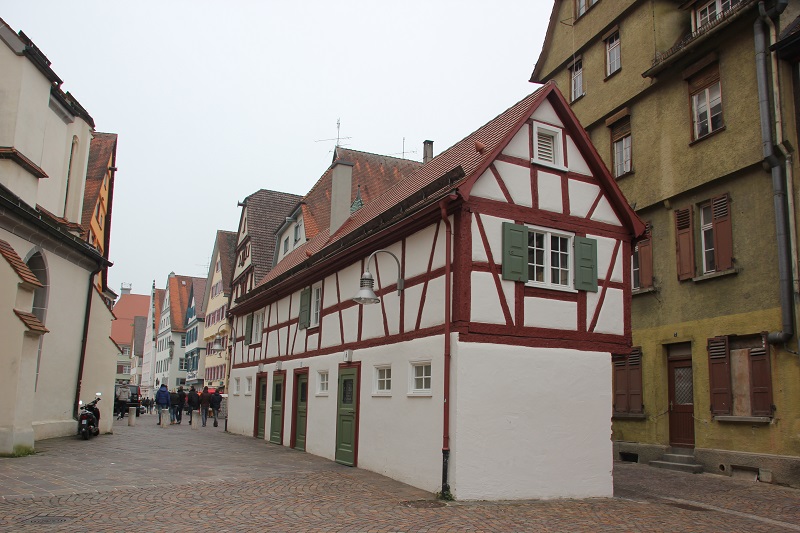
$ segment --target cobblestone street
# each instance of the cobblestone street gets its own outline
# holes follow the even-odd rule
[[[227,434],[221,426],[192,429],[186,424],[157,428],[155,415],[143,415],[132,428],[126,420],[115,422],[114,433],[85,442],[72,437],[39,442],[37,455],[18,459],[0,458],[0,531],[165,531],[209,529],[216,531],[340,531],[391,532],[486,531],[716,531],[735,532],[800,531],[800,490],[705,474],[695,475],[665,471],[638,464],[615,463],[615,498],[603,499],[506,502],[437,502],[431,494],[366,471],[341,466],[330,461],[251,438]]]

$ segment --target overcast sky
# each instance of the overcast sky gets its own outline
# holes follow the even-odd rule
[[[330,164],[340,118],[342,145],[358,150],[401,157],[405,146],[406,157],[421,160],[423,140],[432,139],[436,155],[536,89],[528,80],[542,45],[552,2],[543,0],[486,1],[466,0],[339,1],[149,0],[123,1],[95,0],[10,0],[3,2],[0,16],[16,31],[24,31],[51,61],[53,70],[94,119],[97,131],[119,134],[110,252],[110,287],[118,292],[121,283],[133,283],[133,293],[148,294],[153,281],[162,289],[169,273],[206,277],[216,229],[236,230],[240,212],[236,203],[261,187],[304,195]]]

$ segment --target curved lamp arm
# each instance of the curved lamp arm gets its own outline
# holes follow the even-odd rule
[[[404,281],[401,275],[401,268],[399,260],[393,253],[387,250],[377,250],[371,254],[368,258],[365,269],[362,275],[360,283],[360,289],[353,299],[356,303],[362,304],[367,304],[376,303],[380,301],[373,289],[374,285],[374,279],[370,271],[370,267],[373,257],[379,253],[386,253],[392,256],[397,264],[398,272],[397,284],[398,296],[404,290]]]

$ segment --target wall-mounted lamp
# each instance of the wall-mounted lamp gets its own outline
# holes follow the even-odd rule
[[[258,371],[259,373],[263,373],[264,369],[264,367],[263,363],[260,363],[258,366]]]
[[[282,361],[278,360],[276,363],[275,367],[276,371],[280,371],[282,368]]]
[[[396,260],[398,271],[398,277],[397,281],[398,295],[404,290],[404,281],[401,275],[401,269],[399,259],[393,253],[386,250],[377,250],[371,254],[368,258],[365,269],[360,280],[360,288],[356,295],[351,300],[361,305],[377,303],[381,301],[374,291],[374,278],[370,271],[370,264],[374,256],[379,253],[386,253],[392,256]]]
[[[351,349],[346,349],[344,352],[344,362],[352,362],[353,354],[353,350]]]
[[[175,343],[173,339],[168,340],[169,350],[170,357],[173,357],[174,355],[174,349]]]

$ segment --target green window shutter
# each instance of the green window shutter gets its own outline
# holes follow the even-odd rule
[[[503,250],[502,257],[502,277],[504,280],[528,282],[528,230],[526,226],[515,224],[508,222],[503,222],[502,229]]]
[[[306,288],[301,291],[300,300],[299,318],[298,325],[299,329],[305,329],[309,327],[310,321],[311,288]]]
[[[598,279],[597,260],[597,240],[588,238],[575,237],[574,241],[575,257],[575,289],[590,292],[597,292],[598,288],[597,279]]]
[[[253,314],[249,314],[246,319],[245,334],[245,344],[249,344],[251,342],[251,338],[253,325]]]

